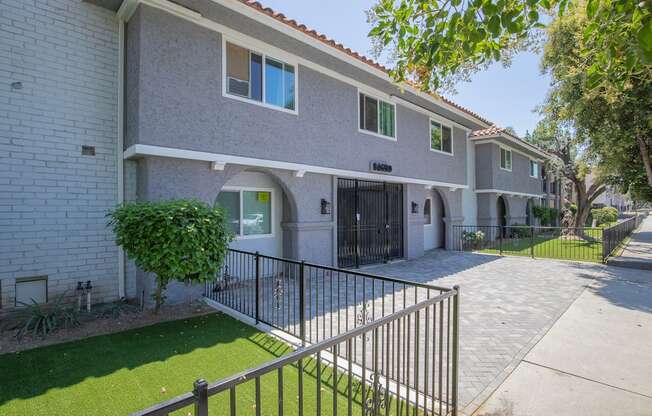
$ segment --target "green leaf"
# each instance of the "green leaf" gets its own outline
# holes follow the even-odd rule
[[[639,41],[640,45],[643,50],[648,52],[652,51],[652,19],[648,19],[648,21],[641,28],[638,33],[637,37]]]
[[[497,15],[493,15],[489,20],[487,25],[490,32],[493,36],[498,36],[500,32],[500,24],[501,20],[500,19]]]
[[[600,4],[600,0],[588,0],[586,4],[586,10],[587,16],[589,19],[593,19],[598,9]]]

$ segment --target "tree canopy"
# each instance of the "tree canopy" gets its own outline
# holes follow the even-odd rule
[[[545,118],[537,134],[547,136],[551,131],[573,135],[573,148],[582,150],[576,156],[614,174],[604,177],[624,190],[633,190],[638,195],[652,195],[652,165],[649,160],[652,143],[652,0],[380,0],[369,13],[373,27],[370,33],[377,53],[388,50],[393,60],[392,74],[397,82],[409,81],[417,84],[424,90],[436,91],[451,88],[456,82],[498,60],[508,65],[511,57],[524,49],[540,47],[544,38],[542,69],[550,73],[553,80],[547,99],[540,109]],[[569,137],[562,135],[562,141]]]

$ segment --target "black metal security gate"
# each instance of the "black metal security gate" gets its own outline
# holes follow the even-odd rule
[[[338,236],[338,266],[343,267],[357,267],[361,265],[384,262],[391,259],[403,257],[403,189],[401,184],[338,178],[338,203],[337,214]]]

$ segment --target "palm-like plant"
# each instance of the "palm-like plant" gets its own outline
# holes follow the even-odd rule
[[[65,307],[63,303],[65,291],[51,305],[45,304],[40,304],[31,298],[31,303],[17,302],[25,307],[24,318],[15,335],[19,342],[27,333],[31,333],[33,337],[40,336],[42,339],[46,337],[58,328],[76,326],[80,325],[75,309]]]

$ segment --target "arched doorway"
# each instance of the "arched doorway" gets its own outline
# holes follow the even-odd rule
[[[428,250],[445,247],[445,224],[444,219],[446,215],[444,202],[441,195],[437,190],[434,189],[428,193],[423,205],[424,225],[424,250]]]
[[[508,213],[507,206],[506,202],[503,196],[499,196],[497,199],[497,225],[500,226],[502,236],[504,237],[506,232],[505,228],[507,225],[507,217]]]
[[[214,201],[226,211],[227,220],[236,238],[229,247],[252,252],[258,251],[263,254],[281,257],[285,255],[282,222],[288,219],[292,208],[283,187],[273,176],[261,171],[251,171],[247,170],[239,173],[229,179],[221,189]]]

